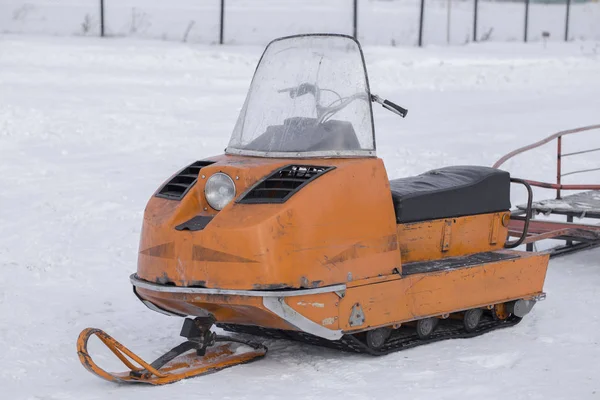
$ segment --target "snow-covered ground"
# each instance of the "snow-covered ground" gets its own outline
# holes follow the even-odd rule
[[[353,34],[353,0],[226,0],[224,39],[227,44],[265,44],[274,37],[307,32],[337,32]],[[105,0],[105,34],[112,36],[127,36],[207,44],[219,42],[220,0]],[[79,35],[98,36],[100,31],[100,0],[1,0],[0,5],[0,33],[30,33],[56,35]],[[358,0],[358,37],[364,44],[414,46],[418,40],[420,0]],[[425,44],[446,44],[448,40],[453,44],[463,44],[473,40],[473,0],[427,0],[425,4],[423,35]],[[522,41],[524,36],[525,0],[509,1],[480,0],[478,13],[478,40],[497,41]],[[552,3],[532,1],[530,5],[528,36],[530,41],[541,41],[545,31],[549,34],[548,41],[564,41],[566,1]],[[600,2],[573,2],[570,13],[570,39],[600,40]]]
[[[283,341],[267,341],[270,350],[265,360],[159,388],[117,386],[93,377],[80,366],[75,349],[75,338],[87,326],[101,327],[150,360],[179,342],[180,320],[148,311],[134,296],[127,278],[136,268],[137,246],[145,203],[158,185],[180,167],[207,156],[223,152],[261,50],[257,47],[214,47],[122,39],[18,37],[0,35],[0,363],[0,386],[3,399],[311,399],[368,399],[372,398],[439,399],[595,399],[600,397],[600,249],[551,261],[545,288],[549,296],[519,326],[468,340],[448,341],[378,358],[349,354]],[[456,164],[491,164],[506,152],[558,130],[600,122],[600,43],[481,44],[450,48],[365,48],[373,91],[410,109],[405,120],[376,107],[377,154],[384,159],[390,178],[416,174],[435,167]],[[554,175],[554,146],[546,146],[527,157],[516,157],[505,166],[516,175],[552,181]],[[568,151],[599,144],[600,132],[564,139]],[[592,156],[564,167],[597,166],[598,157]],[[523,201],[524,194],[515,190],[514,201]],[[585,178],[574,175],[569,183]]]

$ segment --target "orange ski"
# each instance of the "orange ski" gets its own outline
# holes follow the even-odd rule
[[[80,333],[77,343],[78,355],[81,363],[88,371],[105,380],[120,383],[145,383],[153,385],[161,385],[175,382],[187,378],[199,376],[237,365],[246,363],[262,357],[266,354],[267,348],[260,344],[243,341],[228,337],[220,337],[209,331],[209,341],[195,340],[194,336],[185,341],[151,363],[145,361],[102,330],[93,328],[87,328]],[[87,349],[88,341],[93,336],[98,337],[120,360],[129,370],[124,372],[108,372],[98,366],[93,360]],[[241,351],[245,347],[250,348],[246,351]],[[189,319],[185,321],[196,322]]]

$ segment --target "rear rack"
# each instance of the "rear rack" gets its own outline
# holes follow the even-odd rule
[[[600,184],[563,184],[562,177],[600,170],[600,166],[596,168],[584,169],[563,173],[563,158],[581,155],[600,151],[600,147],[567,153],[562,152],[563,137],[577,133],[600,129],[600,124],[558,132],[535,143],[517,149],[505,155],[492,166],[497,169],[508,160],[517,155],[556,140],[556,182],[552,183],[529,180],[523,180],[528,184],[536,187],[556,190],[556,198],[533,202],[530,206],[520,205],[511,212],[511,220],[509,226],[509,237],[526,237],[522,242],[528,251],[533,251],[533,244],[539,240],[552,239],[564,241],[564,245],[555,246],[549,250],[551,256],[562,255],[589,248],[600,246],[600,225],[583,224],[573,223],[574,217],[583,218],[600,219]],[[561,215],[566,216],[567,223],[553,220],[533,219],[536,215]],[[585,192],[562,196],[563,191],[586,190]],[[531,212],[531,219],[527,228],[527,217]]]
[[[562,153],[562,137],[573,134],[598,129],[600,129],[600,124],[589,126],[558,132],[542,140],[515,150],[507,154],[498,160],[492,167],[497,169],[508,160],[519,154],[523,153],[529,150],[539,147],[556,139],[557,141],[557,179],[556,183],[549,183],[529,180],[525,180],[532,186],[544,188],[556,189],[556,198],[561,199],[561,190],[600,190],[600,184],[590,184],[567,185],[562,184],[562,177],[575,174],[600,170],[600,167],[591,169],[574,171],[562,174],[562,158],[572,156],[593,152],[600,151],[600,148],[591,149],[569,153]]]

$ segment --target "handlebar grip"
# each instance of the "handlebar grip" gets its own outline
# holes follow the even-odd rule
[[[383,105],[381,106],[399,115],[404,118],[405,118],[408,112],[408,110],[387,100],[384,100],[381,104]]]

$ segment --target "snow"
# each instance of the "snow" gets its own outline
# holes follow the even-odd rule
[[[100,327],[149,360],[180,342],[178,336],[181,320],[149,311],[133,296],[127,276],[134,271],[143,210],[157,186],[182,166],[204,157],[223,152],[262,48],[247,46],[216,47],[129,39],[64,38],[0,35],[0,264],[3,278],[0,290],[0,385],[5,399],[178,399],[201,398],[228,399],[363,399],[393,397],[416,399],[596,399],[600,394],[598,361],[600,357],[600,249],[551,261],[545,288],[549,296],[518,326],[468,340],[448,341],[378,358],[350,354],[284,341],[266,340],[269,352],[264,360],[163,387],[119,386],[98,379],[80,367],[75,348],[76,335],[86,326]],[[378,155],[383,158],[391,179],[450,164],[491,164],[508,151],[540,139],[556,131],[599,122],[600,43],[540,44],[490,43],[448,48],[365,48],[373,91],[410,109],[405,121],[379,107],[375,108]],[[505,167],[516,175],[552,181],[554,174],[554,145],[511,159]],[[570,151],[587,146],[600,148],[598,131],[564,140]],[[592,154],[575,162],[593,168],[598,158]],[[515,190],[513,204],[524,201],[525,194]],[[587,177],[568,177],[572,182],[599,177],[592,172]],[[116,366],[105,352],[99,363]]]
[[[273,38],[296,33],[317,32],[335,32],[353,34],[353,0],[226,0],[224,40],[229,44],[265,44]],[[128,36],[209,44],[219,42],[220,0],[172,0],[168,2],[157,0],[105,0],[105,32],[111,36]],[[1,0],[0,5],[0,32],[64,35],[98,36],[100,31],[100,0]],[[358,0],[358,31],[360,40],[365,44],[414,46],[417,42],[420,16],[420,0]],[[473,0],[426,0],[423,32],[425,44],[447,44],[447,28],[450,32],[450,43],[455,45],[473,41]],[[480,0],[479,5],[478,40],[501,41],[522,41],[524,36],[525,1],[494,1]],[[528,36],[530,41],[542,41],[544,31],[550,35],[548,41],[564,41],[566,5],[564,1],[551,4],[536,2],[530,3]],[[570,16],[570,39],[600,40],[600,2],[572,2]],[[450,4],[450,22],[448,28],[448,4]]]

